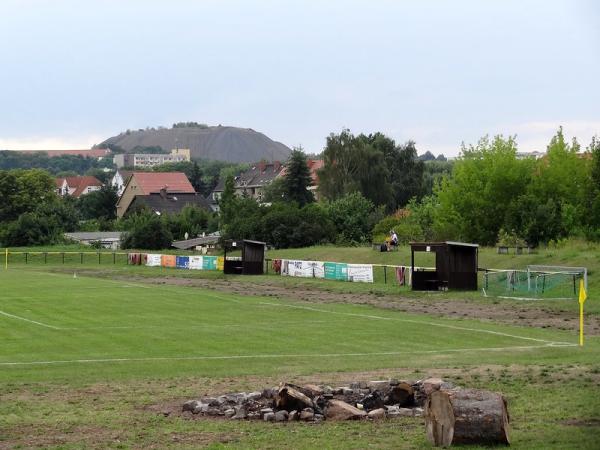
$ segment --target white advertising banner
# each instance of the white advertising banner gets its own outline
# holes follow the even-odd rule
[[[189,259],[189,269],[200,270],[204,269],[203,268],[203,257],[201,256],[190,256]]]
[[[309,278],[324,278],[324,263],[317,261],[289,260],[282,260],[281,265],[281,275],[284,276],[302,277]]]
[[[348,264],[348,281],[359,282],[366,282],[373,283],[373,265]]]
[[[156,266],[160,267],[161,265],[161,255],[159,254],[147,254],[146,257],[147,257],[146,262],[146,266]]]

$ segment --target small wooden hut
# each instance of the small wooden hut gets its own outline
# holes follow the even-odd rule
[[[264,242],[249,240],[229,240],[224,242],[224,274],[260,275],[264,273],[264,262],[266,243]],[[240,249],[242,254],[241,258],[228,258],[226,253]]]
[[[449,289],[470,290],[477,290],[478,250],[478,244],[447,241],[444,242],[420,243],[416,242],[410,243],[411,249],[412,284],[412,290],[445,290]],[[415,252],[435,252],[435,269],[419,268],[415,269]]]

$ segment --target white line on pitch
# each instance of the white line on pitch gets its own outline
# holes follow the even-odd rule
[[[378,320],[385,320],[434,326],[465,331],[477,332],[526,340],[551,344],[572,345],[567,342],[554,341],[538,338],[527,337],[501,332],[453,325],[434,322],[428,322],[409,319],[404,319],[392,317],[386,317],[366,314],[341,312],[305,306],[280,304],[276,303],[260,302],[260,304],[282,307],[301,309],[332,314],[350,316]]]
[[[3,311],[0,311],[0,314],[5,316],[8,317],[24,321],[31,323],[48,328],[60,330],[61,328],[51,325],[36,321],[32,320],[19,316],[7,313]]]
[[[39,365],[45,365],[79,363],[99,363],[132,362],[175,361],[216,360],[264,359],[287,358],[317,358],[350,357],[389,356],[394,356],[412,354],[440,354],[461,352],[482,351],[532,350],[530,349],[549,348],[572,347],[577,345],[566,343],[564,344],[556,343],[541,345],[498,347],[468,348],[437,350],[431,350],[388,352],[352,353],[297,354],[268,354],[246,355],[199,356],[165,357],[116,358],[60,360],[47,361],[11,362],[0,362],[0,366]]]
[[[254,322],[247,324],[210,324],[206,323],[185,325],[183,326],[172,326],[167,324],[159,325],[152,325],[126,326],[101,326],[79,327],[69,327],[61,328],[61,330],[91,330],[114,329],[143,329],[168,328],[169,330],[178,329],[211,328],[244,328],[248,329],[278,326],[281,325],[296,325],[317,324],[330,323],[330,321],[324,320],[311,320],[309,321],[291,321],[259,323]]]

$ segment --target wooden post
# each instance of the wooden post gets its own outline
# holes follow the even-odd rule
[[[83,252],[80,252],[80,263],[83,264]]]
[[[113,252],[113,264],[116,264],[116,252]]]
[[[384,269],[384,284],[387,284],[387,266],[384,265],[383,267]]]

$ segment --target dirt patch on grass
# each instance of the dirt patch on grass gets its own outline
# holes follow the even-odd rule
[[[368,305],[399,311],[443,317],[473,319],[513,325],[558,329],[577,332],[579,326],[578,309],[574,307],[572,311],[556,310],[536,305],[533,301],[517,306],[512,303],[491,300],[484,302],[454,298],[410,298],[398,296],[364,293],[347,293],[331,292],[315,288],[308,289],[304,286],[282,285],[262,280],[260,284],[235,280],[184,278],[170,276],[158,277],[123,277],[117,275],[117,279],[142,283],[196,287],[246,296],[250,295],[303,301],[313,303],[344,303]],[[588,315],[585,319],[586,335],[600,335],[600,317]]]

